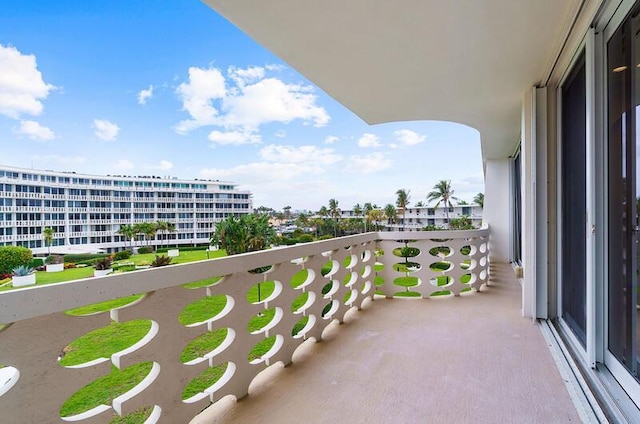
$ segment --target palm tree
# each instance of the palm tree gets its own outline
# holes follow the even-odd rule
[[[53,241],[54,232],[53,228],[49,227],[45,227],[42,233],[43,238],[48,249],[48,255],[51,255],[50,248]]]
[[[360,219],[363,213],[363,210],[359,203],[357,203],[357,204],[353,206],[353,212],[356,219]],[[366,221],[365,219],[364,231],[366,232]]]
[[[473,199],[473,202],[483,207],[484,201],[484,194],[482,193],[477,193]]]
[[[296,221],[297,225],[300,227],[304,228],[308,227],[309,223],[309,217],[304,213],[300,213],[297,218]]]
[[[440,203],[444,203],[446,219],[447,225],[449,222],[449,209],[453,206],[451,200],[459,200],[453,196],[454,191],[451,187],[451,182],[448,180],[441,180],[432,188],[435,189],[427,194],[427,199],[429,202],[436,201],[435,207],[437,208]]]
[[[157,231],[157,232],[162,234],[163,233],[167,232],[169,222],[165,221],[157,221],[155,224]],[[161,240],[161,242],[161,247],[163,244]]]
[[[340,210],[338,206],[339,202],[335,199],[331,198],[329,202],[328,208],[330,216],[335,219],[334,230],[334,237],[337,237],[337,225],[339,221],[340,215]]]
[[[423,201],[418,201],[415,205],[415,207],[422,207],[426,206]]]
[[[176,224],[171,222],[167,222],[167,227],[166,229],[167,233],[172,234],[176,232]],[[168,247],[169,243],[167,240],[167,245]],[[176,245],[177,247],[177,244]]]
[[[126,241],[129,240],[130,242],[130,247],[132,247],[132,242],[134,238],[135,232],[132,226],[128,224],[124,224],[120,226],[120,228],[115,232],[118,234],[123,236],[125,240],[124,242],[124,246],[126,249]]]
[[[402,225],[402,229],[404,232],[406,221],[406,208],[410,201],[410,190],[400,189],[396,191],[397,198],[396,201],[396,206],[402,210],[403,220]]]
[[[286,219],[290,219],[291,217],[291,206],[286,205],[288,206],[283,207],[283,211],[286,218]]]
[[[379,229],[379,222],[383,220],[385,216],[385,215],[382,210],[378,209],[373,209],[368,212],[367,216],[368,220],[372,222],[376,231]]]
[[[396,207],[392,204],[387,204],[384,209],[384,216],[386,217],[387,221],[388,224],[392,224],[395,223],[397,216],[397,212]]]
[[[329,211],[326,206],[322,206],[318,212],[318,215],[325,217],[329,216]]]

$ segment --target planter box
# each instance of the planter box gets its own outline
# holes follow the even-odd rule
[[[111,273],[112,271],[111,267],[110,269],[102,270],[94,270],[94,277],[98,277],[105,276]]]
[[[13,276],[12,278],[12,282],[14,287],[18,287],[31,285],[35,285],[36,281],[36,275],[37,274],[33,273],[25,276]]]
[[[179,249],[170,249],[167,251],[168,257],[178,257],[179,255]]]
[[[46,264],[46,272],[60,272],[64,270],[64,263],[61,263],[57,264]]]

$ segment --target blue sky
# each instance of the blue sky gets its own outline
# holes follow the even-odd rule
[[[229,180],[254,193],[254,206],[316,210],[334,197],[344,210],[368,201],[383,205],[394,201],[397,188],[410,189],[412,205],[421,200],[439,179],[450,179],[458,197],[470,201],[483,187],[479,133],[473,129],[452,123],[427,121],[369,126],[198,0],[128,1],[85,0],[33,1],[4,0],[0,17],[0,164],[20,167],[100,174],[151,175]]]

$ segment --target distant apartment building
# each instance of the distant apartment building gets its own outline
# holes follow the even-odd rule
[[[397,209],[397,218],[394,223],[389,224],[386,219],[381,224],[387,231],[418,231],[423,229],[428,226],[433,226],[441,228],[448,228],[447,215],[449,220],[456,218],[460,218],[464,216],[469,218],[474,226],[479,228],[482,224],[483,207],[474,203],[473,205],[458,205],[446,208],[441,205],[437,207],[408,207],[403,217],[402,209]],[[353,210],[341,210],[340,218],[363,218],[363,215],[357,216]]]
[[[149,222],[165,221],[175,224],[176,232],[171,234],[159,234],[158,238],[167,240],[151,240],[151,244],[189,245],[207,243],[216,222],[231,215],[236,216],[252,212],[252,194],[248,191],[237,190],[235,183],[206,180],[188,180],[150,176],[104,176],[86,175],[69,172],[42,171],[0,166],[0,245],[15,245],[28,247],[35,253],[46,253],[47,249],[42,235],[44,228],[51,227],[55,231],[51,251],[56,252],[103,250],[110,252],[123,249],[128,242],[117,232],[122,225]]]

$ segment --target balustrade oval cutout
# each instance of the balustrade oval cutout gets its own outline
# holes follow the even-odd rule
[[[464,246],[460,249],[460,253],[465,256],[470,256],[474,254],[475,254],[476,250],[475,246],[467,245],[465,246]]]
[[[331,319],[334,314],[338,311],[340,303],[337,299],[334,299],[323,308],[322,314],[322,318],[325,319]]]
[[[481,253],[485,253],[487,249],[487,245],[486,243],[482,243],[479,247],[479,249]]]
[[[248,359],[251,364],[258,364],[266,361],[278,352],[284,343],[284,338],[280,335],[274,335],[266,338],[257,343],[252,349],[249,353]]]
[[[138,304],[146,295],[143,293],[98,303],[84,306],[65,311],[66,314],[72,316],[85,316],[94,315],[106,312],[116,309],[120,309]]]
[[[194,339],[187,344],[180,357],[180,361],[184,364],[191,365],[199,363],[224,351],[232,343],[235,338],[235,331],[228,328],[222,328],[208,332]]]
[[[372,271],[372,267],[370,265],[366,265],[361,271],[361,277],[366,279],[367,278],[371,275]]]
[[[446,261],[438,261],[440,262],[435,262],[431,264],[429,266],[432,271],[437,272],[446,272],[452,270],[454,266],[453,263]]]
[[[471,273],[466,273],[468,274],[463,274],[460,278],[460,283],[465,284],[474,284],[477,279],[476,275]]]
[[[393,249],[392,253],[395,256],[403,258],[411,258],[419,256],[421,252],[419,248],[414,247],[410,246],[406,246]]]
[[[112,401],[117,398],[137,389],[141,386],[148,387],[160,372],[160,366],[153,362],[142,362],[120,370],[113,366],[109,374],[100,377],[82,388],[66,400],[59,410],[60,417],[66,421],[75,421],[95,416],[111,408]],[[109,390],[104,390],[104,387],[109,387]]]
[[[343,298],[343,304],[348,306],[352,306],[353,304],[357,299],[359,292],[355,289],[351,289],[353,290],[348,291]]]
[[[339,269],[339,265],[338,261],[334,260],[326,262],[321,269],[321,273],[323,277],[329,277],[329,278],[335,274],[338,270]]]
[[[184,288],[193,290],[194,289],[204,288],[211,287],[224,282],[225,277],[214,277],[202,280],[196,281],[183,285]]]
[[[350,287],[354,285],[357,281],[358,279],[358,275],[356,272],[352,272],[348,274],[343,278],[343,282],[346,287]]]
[[[294,326],[291,333],[292,337],[296,339],[299,338],[305,337],[308,331],[310,331],[314,326],[316,322],[316,317],[312,314],[301,318]]]
[[[149,334],[153,327],[153,322],[150,320],[134,320],[121,323],[113,321],[107,326],[92,331],[78,338],[72,342],[63,349],[59,358],[58,362],[62,367],[71,368],[89,366],[108,361],[115,354],[126,350],[142,340]],[[156,326],[155,324],[157,334],[157,323]]]
[[[201,325],[207,322],[217,320],[227,315],[233,309],[235,302],[231,296],[225,295],[217,295],[215,296],[208,296],[197,300],[186,306],[180,314],[178,319],[180,323],[185,326],[194,326]]]
[[[323,297],[326,299],[331,298],[338,290],[340,286],[339,282],[335,280],[331,280],[329,283],[325,284],[325,285],[322,290]]]
[[[369,250],[367,249],[362,252],[361,257],[362,261],[366,263],[367,262],[373,257],[372,252]]]
[[[421,283],[420,279],[417,277],[410,277],[404,276],[406,277],[398,277],[393,280],[393,284],[402,287],[408,287],[406,288],[419,286]]]
[[[246,299],[249,303],[254,304],[266,303],[271,301],[278,297],[282,291],[283,288],[281,283],[276,280],[272,280],[268,281],[260,282],[251,287],[247,292]]]
[[[308,309],[316,301],[316,296],[314,292],[304,292],[294,300],[291,305],[291,310],[294,314],[298,314],[302,313]]]
[[[278,307],[267,309],[261,311],[252,317],[249,321],[247,325],[247,330],[252,334],[264,333],[277,325],[283,317],[283,313],[282,309]]]
[[[20,377],[20,373],[18,369],[9,365],[4,367],[0,368],[0,397],[1,397],[12,389],[18,381]]]
[[[419,263],[415,262],[405,261],[407,262],[403,262],[397,263],[393,265],[393,269],[398,272],[406,273],[410,273],[419,271],[421,269],[421,265]]]
[[[290,283],[291,287],[295,289],[301,289],[309,285],[314,281],[315,277],[315,271],[311,269],[303,269],[292,276]]]
[[[431,256],[443,258],[451,256],[453,254],[453,250],[450,247],[446,246],[437,246],[430,249],[429,248],[429,252]]]
[[[347,269],[351,269],[353,268],[357,265],[358,261],[358,260],[356,255],[350,255],[345,258],[343,262],[343,266]]]
[[[363,285],[361,289],[361,293],[364,295],[368,294],[372,287],[372,285],[371,281],[367,280]]]
[[[219,365],[209,368],[188,383],[183,390],[182,399],[184,403],[194,403],[208,396],[221,388],[232,378],[235,373],[236,367],[235,363],[231,362],[226,362]]]
[[[440,276],[433,278],[430,279],[430,283],[432,286],[439,287],[449,286],[453,284],[454,280],[451,276],[443,275],[444,276]]]

